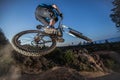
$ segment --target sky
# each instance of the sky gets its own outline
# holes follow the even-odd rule
[[[35,19],[35,10],[38,5],[42,3],[51,4],[56,3],[63,14],[64,19],[63,20],[63,24],[72,28],[82,33],[86,36],[90,38],[94,41],[99,40],[111,38],[118,37],[120,36],[120,32],[118,32],[116,28],[114,23],[112,22],[110,17],[108,16],[112,13],[111,10],[114,6],[112,5],[112,1],[114,0],[0,0],[0,26],[2,29],[7,38],[11,41],[12,37],[17,33],[24,30],[36,29],[36,25],[41,24],[40,22]],[[82,39],[72,37],[67,34],[64,34],[64,36],[65,42],[60,45],[68,45],[72,43],[78,43],[83,40],[80,40]],[[55,26],[57,26],[56,24]]]

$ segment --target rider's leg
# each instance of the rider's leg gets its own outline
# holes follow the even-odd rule
[[[55,23],[59,20],[58,19],[55,15],[53,17],[52,15],[49,25],[54,27]]]
[[[50,28],[54,28],[54,24],[57,22],[55,20],[51,18],[49,21],[46,19],[46,17],[40,15],[36,15],[36,19],[38,20],[43,24],[44,24],[45,27]],[[49,17],[49,16],[48,15],[48,17]]]
[[[50,15],[50,13],[47,9],[39,7],[36,9],[35,16],[37,20],[38,20],[43,24],[44,24],[45,27],[47,27],[45,30],[46,33],[51,33],[49,34],[53,33],[56,33],[56,29],[54,29],[54,25],[57,21],[58,19],[55,15],[54,16],[52,12]],[[52,28],[51,29],[51,27],[52,27]]]
[[[50,19],[50,14],[49,14],[47,9],[42,7],[39,7],[39,5],[36,9],[35,14],[35,18],[43,24],[44,24],[45,27],[49,25],[49,23],[47,19],[46,18]]]
[[[39,15],[36,15],[36,19],[42,23],[43,24],[45,25],[43,26],[48,26],[49,25],[49,21],[48,23],[45,18]]]
[[[54,19],[51,19],[49,23],[49,28],[54,28],[54,24],[56,23]]]
[[[46,8],[44,8],[39,6],[36,8],[35,15],[36,19],[40,21],[40,22],[44,24],[44,26],[53,27],[54,27],[54,25],[58,20],[58,18],[56,16],[53,12],[49,12],[51,11]]]

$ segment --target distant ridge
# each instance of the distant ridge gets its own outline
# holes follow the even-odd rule
[[[115,38],[110,38],[101,40],[97,40],[93,42],[100,43],[104,43],[106,39],[108,42],[120,42],[120,37],[113,37]]]

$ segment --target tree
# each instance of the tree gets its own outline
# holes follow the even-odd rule
[[[108,44],[110,42],[107,40],[105,40],[105,43]]]
[[[0,45],[3,45],[7,43],[8,41],[5,36],[1,28],[0,29]]]
[[[115,23],[116,27],[119,27],[120,29],[120,0],[114,0],[112,3],[114,7],[115,8],[111,9],[112,13],[110,15],[111,18],[114,23]]]

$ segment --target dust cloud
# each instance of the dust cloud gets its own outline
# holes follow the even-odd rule
[[[14,59],[12,57],[12,53],[13,49],[11,45],[12,44],[8,44],[3,46],[2,47],[0,50],[0,80],[18,80],[18,79],[21,75],[21,73],[20,68],[15,65],[14,63]]]

